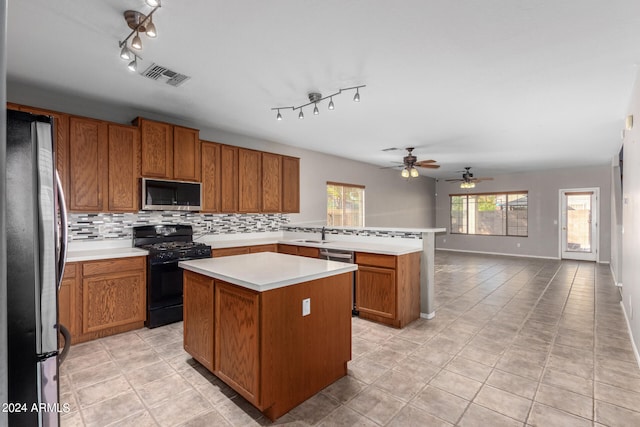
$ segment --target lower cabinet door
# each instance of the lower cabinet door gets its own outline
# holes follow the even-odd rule
[[[256,406],[260,406],[259,332],[259,294],[221,281],[215,281],[215,374],[230,385],[245,398]]]
[[[145,270],[140,271],[132,271],[99,275],[83,278],[82,283],[82,333],[89,333],[130,323],[144,321],[146,317],[146,280]]]
[[[209,370],[214,372],[214,279],[185,270],[184,275],[183,299],[185,308],[183,321],[184,335],[184,347],[186,351]]]
[[[375,315],[392,319],[396,318],[396,291],[395,270],[385,268],[365,266],[359,266],[357,271],[356,290],[356,306],[359,311]]]

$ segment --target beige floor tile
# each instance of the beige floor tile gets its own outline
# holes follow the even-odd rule
[[[480,382],[484,382],[490,374],[492,370],[492,368],[484,364],[462,357],[456,357],[445,366],[445,369],[465,376]]]
[[[133,414],[123,419],[118,420],[113,423],[108,425],[108,427],[155,427],[159,425],[154,419],[148,411],[144,411]],[[67,427],[67,426],[63,424],[63,427]]]
[[[426,382],[420,381],[414,376],[408,375],[398,371],[391,370],[379,378],[373,385],[378,388],[405,402],[409,401],[416,395],[426,386]]]
[[[595,400],[595,421],[604,425],[611,426],[636,426],[640,425],[640,412],[638,412],[624,408],[603,401]]]
[[[451,423],[455,424],[467,408],[469,401],[432,386],[427,386],[421,393],[417,395],[411,403],[415,406],[438,418],[443,419]]]
[[[390,369],[388,367],[371,361],[366,359],[359,359],[356,361],[348,363],[348,374],[360,381],[366,384],[370,384],[376,381],[382,375]]]
[[[174,399],[176,395],[180,394],[193,389],[193,387],[181,376],[177,373],[175,373],[152,382],[147,383],[136,389],[136,391],[143,400],[148,406],[152,406],[160,404],[164,404],[165,406]]]
[[[543,427],[551,426],[574,427],[588,427],[592,426],[592,421],[569,414],[558,409],[547,406],[535,401],[531,410],[531,413],[527,421],[527,425]]]
[[[83,388],[79,388],[76,392],[80,408],[84,408],[122,393],[132,391],[132,389],[129,383],[123,375],[120,375],[98,383],[93,384]]]
[[[522,426],[524,423],[508,417],[479,405],[472,403],[466,411],[457,425],[461,427],[482,427],[486,426],[497,427],[515,427]]]
[[[83,417],[88,427],[97,426],[105,426],[133,415],[133,414],[146,411],[145,407],[134,392],[130,391],[116,396],[110,399],[101,402],[89,407],[82,409]]]
[[[406,403],[375,387],[369,387],[360,393],[345,405],[375,422],[381,425],[386,424]]]
[[[341,406],[332,412],[327,416],[317,425],[320,427],[350,427],[354,426],[363,427],[375,427],[379,425],[362,415],[347,407]]]
[[[69,374],[71,380],[72,386],[76,388],[76,389],[85,387],[120,375],[120,370],[114,362],[110,361],[102,364],[97,364],[92,367],[81,369],[83,370],[74,371]]]
[[[535,398],[536,401],[544,404],[587,419],[593,419],[593,399],[589,397],[563,389],[541,383]]]
[[[175,393],[171,400],[171,404],[161,403],[151,407],[149,411],[161,426],[172,427],[177,425],[184,421],[194,418],[211,410],[212,406],[206,399],[193,389],[190,389],[182,393]]]
[[[400,411],[387,425],[389,427],[449,427],[454,425],[447,422],[411,405],[405,405]]]
[[[530,379],[495,369],[487,379],[486,384],[528,399],[533,399],[539,382],[534,381]]]
[[[595,381],[595,399],[607,402],[619,406],[632,410],[637,410],[639,407],[640,397],[640,393],[633,392],[603,383]]]
[[[431,380],[429,384],[437,387],[448,392],[468,400],[472,400],[482,385],[482,383],[474,380],[462,375],[444,369]]]
[[[439,366],[433,365],[419,358],[419,357],[410,356],[403,360],[403,363],[394,367],[393,371],[399,372],[412,377],[421,382],[428,383],[441,369]]]
[[[345,403],[349,401],[364,389],[367,385],[348,375],[347,375],[322,390],[322,393],[327,395],[338,402]],[[377,381],[381,381],[386,376],[390,373],[386,373]]]
[[[125,371],[125,376],[132,386],[136,387],[140,387],[148,383],[170,375],[175,373],[175,371],[168,363],[161,361],[133,370]]]
[[[302,420],[312,425],[317,424],[341,405],[338,401],[321,393],[319,393],[308,399],[293,409],[289,412],[295,419]],[[235,425],[235,420],[229,420]]]
[[[531,405],[531,400],[527,399],[497,388],[485,385],[478,393],[473,402],[507,416],[523,422],[525,421]]]

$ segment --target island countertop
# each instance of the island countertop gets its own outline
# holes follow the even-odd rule
[[[179,262],[179,267],[200,274],[253,290],[261,292],[313,280],[350,272],[357,270],[358,265],[270,252],[263,252],[215,258],[210,258]]]

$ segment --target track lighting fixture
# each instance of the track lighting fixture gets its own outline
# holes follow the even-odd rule
[[[132,30],[124,40],[119,42],[119,47],[121,48],[120,57],[124,60],[129,60],[134,59],[128,65],[129,69],[133,70],[137,69],[137,60],[139,57],[132,52],[127,43],[131,39],[130,47],[138,51],[142,49],[142,41],[139,33],[147,34],[148,37],[153,38],[157,37],[157,32],[155,24],[153,23],[152,16],[160,6],[160,0],[145,0],[147,5],[154,8],[146,15],[138,11],[128,10],[124,12],[124,17],[127,24]]]
[[[313,115],[319,115],[318,103],[328,98],[330,99],[328,106],[328,110],[333,110],[335,106],[333,101],[333,97],[339,95],[344,91],[352,90],[356,89],[356,93],[353,99],[355,103],[360,101],[359,88],[367,87],[365,85],[353,86],[355,87],[341,88],[336,92],[323,97],[321,93],[315,92],[308,93],[309,102],[305,104],[298,106],[274,107],[270,110],[277,110],[276,120],[282,120],[282,116],[280,110],[284,109],[299,110],[298,118],[303,120],[304,116],[302,109],[307,106],[314,104]]]

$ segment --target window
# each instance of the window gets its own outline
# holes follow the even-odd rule
[[[454,195],[450,195],[450,208],[451,234],[465,234],[511,236],[528,236],[528,192],[509,192],[507,193],[489,193]]]
[[[352,184],[347,184],[331,182],[327,182],[327,226],[343,226],[364,227],[364,186]]]

